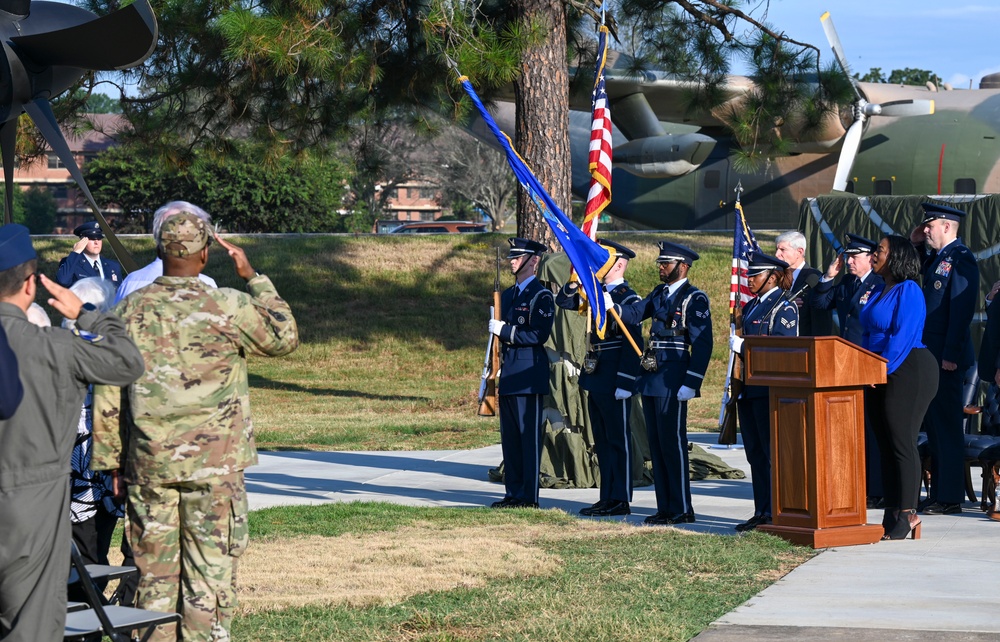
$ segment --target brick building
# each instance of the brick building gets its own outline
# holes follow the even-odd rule
[[[95,218],[83,194],[78,188],[69,171],[50,148],[46,155],[30,165],[15,167],[14,183],[23,189],[35,186],[47,188],[55,198],[58,209],[54,233],[69,233],[80,223]],[[128,125],[127,121],[119,114],[86,114],[81,117],[93,126],[84,126],[80,132],[62,130],[77,163],[81,168],[99,153],[116,144],[116,135]],[[109,218],[114,218],[115,209],[101,210]]]

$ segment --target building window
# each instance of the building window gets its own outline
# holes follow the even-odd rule
[[[64,199],[68,198],[68,186],[58,186],[52,188],[52,196],[56,199]]]
[[[421,200],[422,199],[429,200],[433,200],[437,197],[437,192],[436,188],[432,187],[424,187],[419,190]]]
[[[892,180],[884,179],[874,181],[874,195],[892,195]]]
[[[47,157],[48,163],[47,165],[49,169],[54,169],[65,168],[61,160],[56,153],[49,153]]]
[[[972,178],[961,178],[955,180],[954,187],[954,193],[959,194],[976,194],[976,181]]]
[[[435,211],[425,211],[420,213],[420,219],[423,221],[431,221],[435,220]]]

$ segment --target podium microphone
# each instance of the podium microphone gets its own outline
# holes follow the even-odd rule
[[[813,273],[806,277],[806,283],[798,291],[791,295],[786,297],[787,300],[793,300],[797,299],[808,289],[817,285],[820,280],[820,275]]]

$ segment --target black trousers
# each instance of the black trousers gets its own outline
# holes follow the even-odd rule
[[[642,400],[653,470],[657,512],[671,516],[693,512],[690,487],[688,445],[686,429],[687,403],[678,401],[675,392],[670,390],[667,396],[653,396],[643,395]]]
[[[628,502],[632,502],[631,456],[631,435],[630,420],[632,399],[616,400],[612,394],[589,391],[587,406],[594,438],[594,445],[600,472],[600,500]]]
[[[737,400],[738,419],[746,456],[751,469],[752,484],[755,508],[754,515],[772,515],[771,492],[771,449],[769,395],[752,397],[747,399],[741,398]]]
[[[873,432],[877,438],[881,457],[885,506],[889,508],[912,509],[917,507],[921,468],[917,445],[917,436],[928,407],[938,388],[938,363],[927,349],[914,349],[894,372],[888,376],[887,383],[867,389],[865,399]]]
[[[542,428],[543,395],[537,394],[528,395],[499,395],[499,410],[501,441],[504,464],[505,497],[529,503],[538,503],[540,467],[544,434]]]
[[[924,428],[928,437],[928,448],[932,457],[930,499],[944,503],[962,503],[965,495],[964,470],[964,417],[962,399],[962,390],[965,369],[961,367],[953,371],[942,370],[936,360],[933,370],[937,373],[937,389],[930,392],[933,398],[925,413]]]

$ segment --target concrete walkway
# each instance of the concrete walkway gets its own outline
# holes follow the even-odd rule
[[[1000,524],[986,519],[983,513],[969,503],[961,516],[924,516],[922,539],[827,549],[719,620],[695,638],[699,642],[795,640],[908,641],[943,640],[1000,640],[1000,602],[998,594]],[[262,452],[259,464],[246,472],[251,509],[290,504],[316,504],[334,501],[383,501],[418,506],[484,506],[503,497],[503,486],[487,481],[487,470],[502,460],[499,445],[470,451],[357,452]],[[682,527],[690,531],[734,534],[733,527],[753,514],[748,465],[741,449],[712,451],[749,475],[747,480],[701,481],[692,483],[693,501],[698,522]],[[597,500],[597,489],[541,490],[541,507],[557,507],[573,513]],[[636,489],[629,522],[637,524],[656,510],[652,487]],[[692,434],[692,440],[706,446],[715,442],[715,434]],[[871,511],[869,522],[880,522],[881,511]]]

